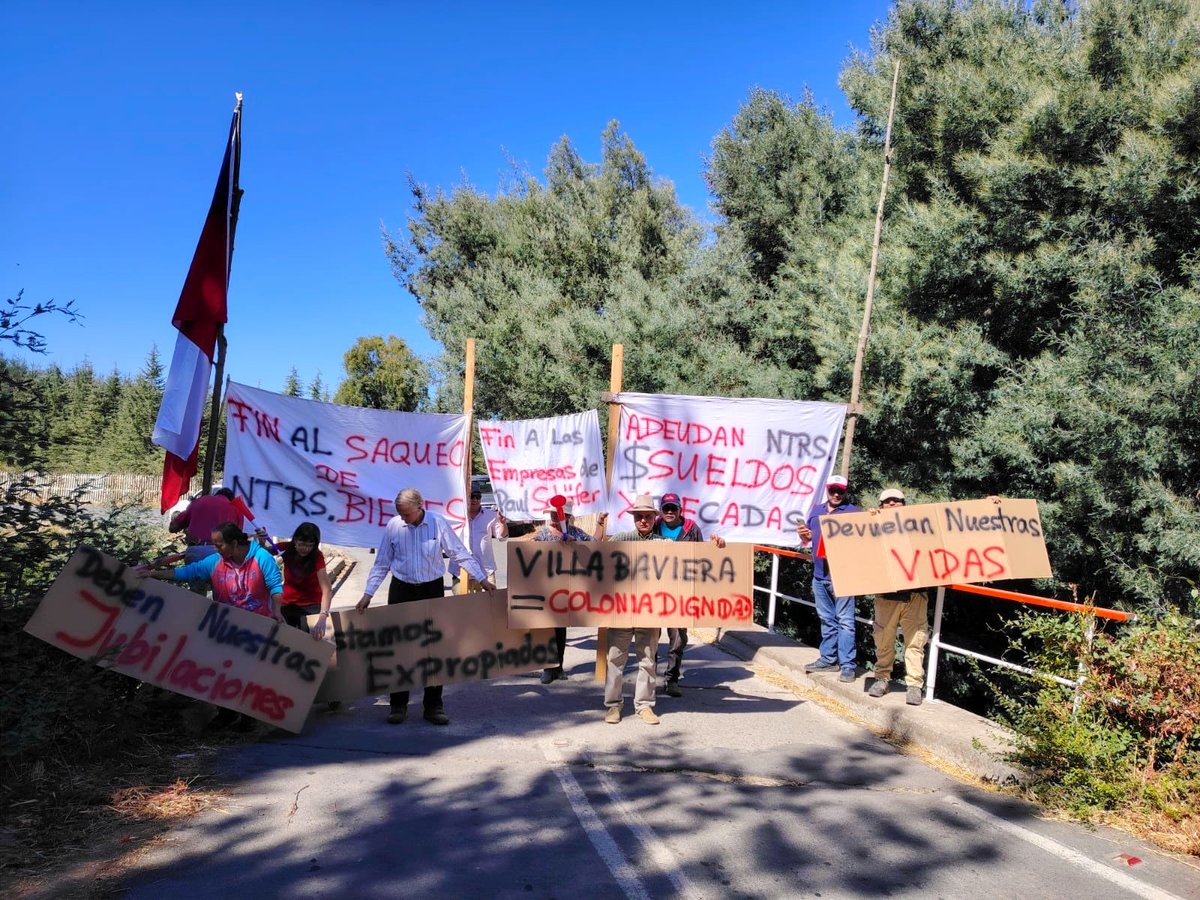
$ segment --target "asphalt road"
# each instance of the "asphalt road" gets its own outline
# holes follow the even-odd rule
[[[544,686],[532,675],[446,689],[450,727],[421,722],[417,703],[403,726],[385,725],[386,698],[368,698],[336,713],[316,712],[300,736],[262,730],[258,741],[231,748],[220,757],[221,774],[231,789],[226,803],[185,823],[134,863],[123,884],[131,898],[291,897],[698,898],[869,897],[1200,898],[1200,872],[1118,832],[1039,819],[1031,807],[961,783],[896,748],[711,645],[688,648],[683,699],[658,698],[661,726],[648,726],[630,715],[617,726],[604,724],[600,686],[591,680],[594,637],[573,629],[566,659],[571,679]],[[1120,854],[1143,860],[1129,867]]]

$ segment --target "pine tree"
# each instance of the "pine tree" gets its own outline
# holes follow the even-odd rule
[[[128,383],[121,397],[120,406],[107,442],[111,470],[119,472],[130,472],[150,474],[162,471],[163,451],[151,443],[151,437],[163,397],[163,370],[156,347],[152,347],[145,364],[135,379]]]
[[[292,366],[284,383],[283,394],[290,397],[301,397],[301,385],[296,366]]]

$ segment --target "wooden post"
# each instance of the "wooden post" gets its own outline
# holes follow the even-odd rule
[[[609,403],[609,411],[606,456],[606,483],[611,486],[614,464],[614,456],[620,418],[620,403]],[[623,370],[623,344],[613,344],[610,377],[610,393],[619,394],[622,388]],[[607,628],[598,628],[597,636],[595,680],[604,682],[607,671]]]
[[[467,338],[465,350],[464,385],[464,415],[466,419],[466,442],[464,472],[464,489],[469,508],[469,501],[473,462],[473,451],[474,439],[473,418],[475,354],[475,338]],[[463,594],[468,592],[469,574],[461,569],[459,583],[459,592]],[[470,548],[470,521],[468,513],[465,517],[463,541]]]
[[[884,168],[874,230],[873,244],[862,326],[857,345],[851,392],[841,465],[841,474],[849,480],[850,461],[856,424],[861,411],[859,399],[863,364],[870,326],[886,195],[891,166],[891,137],[896,101],[900,64],[898,59],[895,66],[890,105],[885,138]]]

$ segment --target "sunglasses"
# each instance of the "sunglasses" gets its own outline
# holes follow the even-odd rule
[[[831,495],[843,495],[846,493],[845,489],[836,487],[827,488],[827,493]]]

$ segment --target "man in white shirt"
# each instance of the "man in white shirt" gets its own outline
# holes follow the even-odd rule
[[[361,598],[355,608],[364,611],[388,573],[392,575],[388,598],[388,605],[444,597],[444,554],[456,562],[481,584],[483,590],[495,590],[494,586],[476,560],[441,517],[425,509],[423,497],[416,488],[404,488],[397,494],[395,502],[398,515],[389,520]],[[424,719],[433,724],[446,726],[449,722],[443,706],[443,686],[426,686],[424,693]],[[389,724],[400,724],[406,720],[409,691],[391,692],[391,710],[387,719]]]
[[[496,570],[492,539],[506,539],[508,535],[507,521],[504,515],[496,510],[484,509],[481,504],[481,490],[472,487],[468,505],[468,548],[487,576],[492,578]],[[468,578],[468,591],[475,592],[483,590],[481,583],[472,577]],[[460,572],[459,564],[452,559],[449,566],[450,575],[457,580]]]

